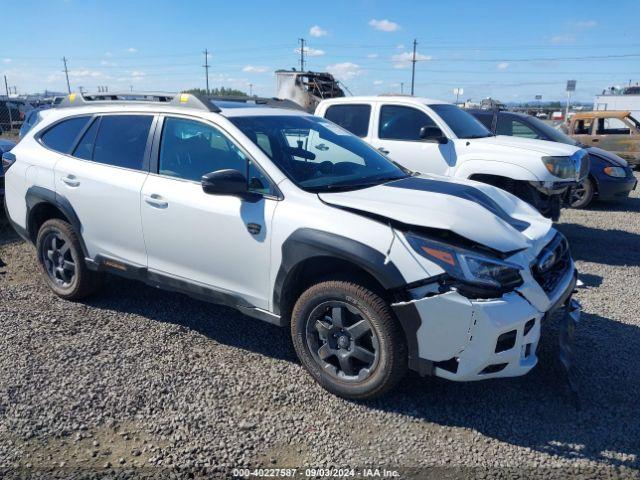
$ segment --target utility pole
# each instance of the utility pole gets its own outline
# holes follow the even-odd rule
[[[202,66],[205,68],[206,76],[206,90],[207,96],[210,92],[209,87],[209,67],[208,58],[209,56],[208,49],[205,49],[203,52],[205,59],[205,64]]]
[[[305,45],[305,41],[304,37],[299,39],[300,43],[300,71],[305,71],[304,66],[304,61],[305,63],[304,56],[305,50],[304,43]]]
[[[7,109],[9,117],[9,127],[10,131],[13,127],[12,114],[12,109],[7,106]],[[7,79],[6,75],[4,75],[5,88],[6,90],[7,99],[9,99],[9,91]]]
[[[71,92],[71,90],[69,80],[68,70],[67,61],[66,57],[63,57],[64,70],[63,70],[65,74],[68,91],[69,95]]]
[[[401,90],[401,94],[405,93],[404,92],[404,82],[400,82]]]
[[[250,95],[251,96],[253,96],[252,92],[253,84],[254,83],[249,83]]]
[[[417,40],[418,39],[414,39],[413,44],[412,68],[411,92],[411,96],[415,95],[414,94],[415,76],[416,56]]]

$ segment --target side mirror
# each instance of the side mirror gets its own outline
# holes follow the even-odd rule
[[[212,194],[236,196],[245,196],[248,192],[248,188],[247,179],[244,174],[237,170],[231,169],[226,169],[204,174],[201,180],[202,190],[208,194]]]
[[[423,140],[434,143],[443,144],[448,143],[448,138],[444,136],[441,130],[436,126],[424,126],[420,128],[419,137]]]

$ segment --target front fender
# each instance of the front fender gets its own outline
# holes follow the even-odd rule
[[[544,175],[544,172],[538,175],[532,171],[518,164],[488,160],[478,159],[476,160],[467,160],[454,171],[454,177],[463,178],[467,179],[476,174],[494,175],[527,182],[534,181],[536,182],[554,179],[549,175]],[[544,168],[542,162],[539,163],[542,170]]]

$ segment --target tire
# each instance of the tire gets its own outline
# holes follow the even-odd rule
[[[304,367],[321,386],[332,393],[348,399],[365,400],[380,396],[392,389],[403,377],[407,369],[407,348],[403,331],[392,315],[389,307],[383,299],[372,291],[357,284],[345,281],[326,281],[312,286],[301,295],[294,306],[291,319],[291,333],[295,350]]]
[[[38,232],[36,243],[38,262],[45,282],[54,293],[65,300],[79,300],[95,293],[101,284],[102,275],[87,269],[78,236],[71,225],[62,219],[52,219],[43,223]]]
[[[593,182],[590,178],[586,178],[582,183],[571,192],[570,203],[570,207],[577,209],[582,209],[588,207],[592,202],[594,198],[595,192],[595,186]]]

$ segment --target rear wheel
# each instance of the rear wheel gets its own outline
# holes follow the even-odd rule
[[[36,244],[39,265],[46,283],[58,296],[70,300],[79,300],[95,292],[100,285],[101,275],[87,269],[78,237],[70,224],[60,219],[52,219],[43,223],[38,233]]]
[[[371,291],[354,283],[341,281],[327,281],[313,286],[303,293],[296,303],[292,314],[291,329],[294,346],[301,361],[310,374],[327,390],[342,397],[353,399],[368,399],[382,395],[398,383],[407,370],[407,357],[405,339],[399,326],[392,316],[388,306],[384,300]]]
[[[585,208],[590,205],[593,200],[595,192],[595,187],[593,182],[590,178],[586,178],[583,182],[574,188],[571,193],[571,198],[570,203],[571,207],[576,209]]]

